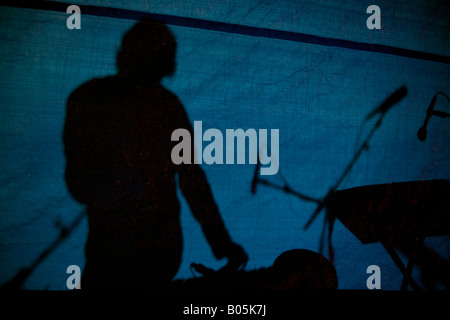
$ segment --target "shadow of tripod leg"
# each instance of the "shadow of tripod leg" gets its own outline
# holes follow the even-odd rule
[[[383,243],[384,248],[386,249],[391,258],[398,268],[403,275],[408,284],[415,290],[420,291],[422,291],[422,289],[414,280],[411,276],[411,269],[408,273],[408,268],[404,266],[400,258],[396,252],[393,246],[388,244]],[[407,288],[402,286],[402,289],[406,290]]]
[[[418,243],[414,250],[414,263],[422,272],[422,278],[424,285],[427,290],[435,290],[435,283],[440,283],[450,290],[450,276],[449,272],[450,268],[450,262],[435,251],[429,247],[422,243]],[[406,244],[399,244],[395,246],[403,253],[408,256],[411,251],[410,247]]]

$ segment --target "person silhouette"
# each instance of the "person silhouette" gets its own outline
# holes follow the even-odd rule
[[[121,47],[117,55],[117,74],[88,81],[73,91],[67,100],[63,137],[66,160],[65,181],[71,195],[86,207],[88,216],[88,235],[85,247],[86,261],[81,280],[81,288],[161,288],[170,283],[178,271],[181,263],[183,245],[180,218],[180,205],[177,195],[177,183],[195,218],[200,225],[216,259],[228,258],[227,268],[233,270],[247,262],[248,256],[241,246],[232,241],[222,219],[205,174],[199,166],[194,164],[175,165],[171,159],[171,151],[175,143],[171,141],[171,134],[175,129],[184,128],[194,133],[184,107],[176,96],[161,85],[162,77],[174,75],[175,70],[176,40],[166,24],[144,17],[134,25],[123,37]]]

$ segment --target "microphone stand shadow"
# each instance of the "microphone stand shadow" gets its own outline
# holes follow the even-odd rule
[[[446,93],[442,92],[437,92],[433,97],[427,109],[426,113],[426,117],[424,121],[424,123],[419,129],[417,133],[417,136],[420,141],[425,141],[427,137],[427,126],[429,121],[432,116],[437,116],[441,118],[446,118],[450,117],[450,114],[446,112],[435,110],[434,109],[435,105],[437,101],[437,96],[439,95],[443,95],[447,100],[450,104],[450,99]]]
[[[28,278],[42,261],[43,261],[73,232],[85,216],[85,210],[82,210],[79,214],[74,220],[68,227],[60,226],[60,232],[58,238],[47,248],[28,266],[21,269],[9,280],[1,286],[1,289],[16,290],[21,289]]]

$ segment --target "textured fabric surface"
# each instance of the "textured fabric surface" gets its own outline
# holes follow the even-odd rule
[[[83,4],[189,18],[192,24],[169,25],[178,40],[177,68],[173,77],[164,79],[163,84],[180,98],[191,121],[202,121],[204,129],[279,129],[279,174],[266,179],[282,185],[282,175],[293,189],[316,198],[324,197],[340,176],[374,125],[377,117],[366,120],[366,116],[383,102],[386,97],[403,85],[409,90],[407,96],[386,113],[382,124],[338,189],[386,183],[450,178],[449,120],[432,116],[428,125],[428,137],[423,143],[417,139],[417,131],[424,121],[426,109],[434,95],[440,91],[450,94],[450,63],[385,53],[264,36],[262,29],[286,31],[365,44],[366,49],[374,44],[450,57],[449,4],[444,1],[380,1],[382,30],[369,30],[366,26],[368,1],[233,1],[110,1],[106,5],[101,1],[81,2],[81,30],[70,30],[65,26],[69,15],[63,11],[7,7],[0,7],[0,271],[0,282],[4,283],[23,267],[27,266],[58,237],[61,225],[68,226],[82,209],[70,196],[64,182],[64,159],[62,137],[66,101],[71,92],[83,82],[115,73],[115,58],[123,34],[135,23],[134,19],[83,14]],[[255,165],[202,165],[223,218],[232,238],[246,249],[250,257],[247,268],[251,270],[270,266],[282,251],[299,248],[318,251],[323,219],[323,212],[307,230],[303,228],[317,206],[260,184],[255,195],[249,192]],[[375,264],[381,267],[382,289],[399,290],[403,277],[379,242],[364,245],[340,223],[336,222],[333,235],[336,268],[341,289],[366,289],[367,267]],[[23,287],[30,289],[66,289],[66,267],[74,264],[83,267],[87,225],[84,219],[71,235],[36,268]],[[225,263],[215,259],[198,225],[180,194],[184,246],[183,259],[177,278],[191,278],[190,262],[200,262],[215,269]],[[257,28],[255,35],[241,34],[229,30],[218,31],[203,21],[210,21]],[[449,236],[426,239],[427,243],[449,260],[450,256]],[[436,110],[449,111],[449,102],[438,95]],[[419,271],[414,269],[413,276],[420,280]]]

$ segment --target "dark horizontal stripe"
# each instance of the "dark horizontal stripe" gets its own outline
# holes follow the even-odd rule
[[[276,39],[334,47],[344,48],[354,50],[386,54],[422,60],[425,60],[450,64],[450,57],[431,53],[377,44],[371,44],[341,39],[337,39],[318,36],[295,32],[256,27],[192,18],[161,14],[149,13],[133,10],[87,5],[79,5],[82,14],[132,20],[138,20],[143,17],[148,16],[172,26],[180,26],[249,36]],[[65,3],[50,1],[22,1],[7,0],[2,3],[3,6],[62,12],[65,12],[70,3]]]

